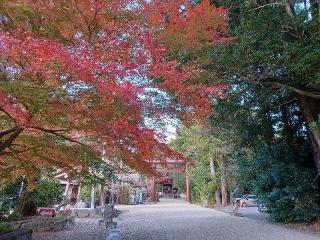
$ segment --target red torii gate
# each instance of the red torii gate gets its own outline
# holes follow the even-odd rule
[[[191,198],[190,181],[189,177],[187,173],[188,165],[192,165],[195,163],[194,162],[190,160],[174,159],[169,159],[164,162],[155,160],[147,162],[149,163],[154,167],[159,174],[158,176],[161,180],[161,176],[165,175],[169,173],[185,173],[186,175],[186,201],[190,202],[191,204]],[[151,187],[150,192],[150,198],[149,198],[151,202],[155,202],[157,201],[156,188],[156,180],[157,176],[150,176],[152,177],[148,177],[148,181]],[[184,167],[168,169],[164,167],[171,166],[175,166],[177,165],[184,165]],[[161,168],[163,169],[157,170],[157,166],[163,167]]]

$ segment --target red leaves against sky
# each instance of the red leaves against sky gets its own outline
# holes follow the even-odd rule
[[[149,165],[144,162],[157,158],[164,161],[168,157],[179,158],[182,157],[169,149],[156,135],[154,131],[143,127],[143,114],[145,106],[153,107],[149,104],[143,104],[145,99],[138,97],[142,94],[148,95],[145,91],[146,87],[158,88],[176,95],[179,103],[184,106],[187,116],[204,119],[211,110],[211,100],[216,97],[222,97],[226,86],[207,86],[194,83],[193,79],[200,73],[194,66],[183,66],[177,61],[171,58],[166,46],[178,50],[191,50],[229,41],[227,34],[228,21],[226,9],[214,7],[206,0],[197,6],[190,6],[190,1],[165,0],[149,3],[126,0],[97,0],[93,1],[79,0],[20,1],[16,0],[7,0],[1,10],[6,17],[1,25],[0,40],[0,56],[11,82],[19,79],[32,86],[49,86],[57,90],[64,90],[64,98],[47,101],[50,116],[44,116],[28,113],[28,105],[33,102],[19,102],[19,96],[15,96],[0,85],[0,107],[15,120],[17,125],[27,128],[38,126],[54,129],[65,127],[56,122],[47,121],[50,117],[55,119],[62,116],[72,123],[74,128],[68,134],[91,135],[90,139],[100,139],[95,147],[104,147],[109,158],[121,158],[138,171],[145,173],[152,171]],[[155,84],[144,80],[148,77],[165,79],[160,83]],[[80,84],[83,90],[73,87]]]

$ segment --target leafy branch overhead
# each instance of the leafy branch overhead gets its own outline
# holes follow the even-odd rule
[[[154,174],[154,170],[148,162],[155,158],[164,161],[168,158],[183,158],[182,155],[170,149],[165,143],[163,136],[146,123],[145,115],[154,120],[155,124],[161,124],[162,116],[175,115],[184,120],[191,119],[204,120],[211,110],[210,104],[214,98],[222,98],[226,85],[196,85],[193,80],[198,76],[199,71],[196,66],[182,64],[170,56],[170,51],[166,46],[166,36],[180,28],[179,37],[206,45],[228,41],[227,34],[228,19],[226,10],[210,5],[208,0],[196,6],[190,5],[190,1],[155,1],[151,2],[122,0],[71,1],[61,0],[46,1],[14,0],[2,0],[0,4],[0,131],[0,172],[2,180],[11,181],[22,175],[26,175],[31,179],[36,178],[40,173],[49,169],[62,168],[75,172],[88,171],[89,165],[84,164],[81,160],[88,150],[98,158],[105,152],[104,159],[115,162],[122,161],[132,168],[146,174]],[[167,94],[171,98],[161,107],[153,101],[157,96]],[[194,26],[200,26],[193,37],[190,32]],[[186,8],[181,12],[178,7],[182,5]],[[162,79],[159,83],[152,79]]]

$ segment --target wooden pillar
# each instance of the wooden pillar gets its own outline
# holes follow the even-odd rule
[[[156,196],[156,183],[155,178],[153,175],[150,179],[150,200],[151,202],[155,202],[157,201]]]
[[[95,207],[95,188],[96,187],[92,186],[91,195],[91,209],[94,209]]]
[[[80,202],[81,200],[81,190],[82,186],[80,182],[78,186],[77,198],[77,202]]]
[[[164,197],[164,191],[163,184],[161,184],[162,188],[162,197]]]
[[[186,201],[190,203],[191,203],[191,195],[190,184],[190,180],[188,174],[188,165],[186,165]]]
[[[117,190],[118,188],[117,192],[116,199],[116,204],[121,204],[120,193],[121,195],[122,186],[121,182],[119,183],[117,183]]]
[[[105,189],[100,183],[99,188],[99,204],[100,206],[104,206],[105,202]]]

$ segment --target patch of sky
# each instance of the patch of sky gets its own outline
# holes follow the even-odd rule
[[[82,81],[79,81],[75,82],[71,82],[63,84],[62,89],[67,91],[70,95],[74,95],[82,91],[86,91],[94,89],[93,88],[93,87],[86,83]]]
[[[76,40],[80,40],[83,36],[83,33],[79,32],[76,32],[74,37],[75,37]]]
[[[142,8],[143,6],[140,1],[136,0],[132,0],[131,2],[126,5],[125,9],[128,10],[138,10]]]
[[[179,11],[180,13],[184,13],[186,10],[186,6],[184,5],[180,5],[179,7]]]
[[[21,69],[19,67],[12,65],[10,65],[6,63],[2,64],[0,64],[0,70],[1,72],[5,72],[9,78],[13,78],[21,72]]]
[[[306,21],[308,21],[312,19],[311,11],[311,7],[310,0],[298,0],[294,2],[294,9],[297,14],[305,14],[306,16],[305,22]]]
[[[0,22],[1,24],[5,24],[5,23],[8,19],[6,16],[2,15],[0,15]]]
[[[165,143],[168,143],[177,137],[177,130],[181,128],[182,124],[179,120],[179,119],[168,114],[169,115],[163,115],[161,120],[161,124],[159,126],[158,120],[151,117],[145,117],[144,120],[145,127],[149,128],[154,129],[157,133],[164,134],[165,138]]]

